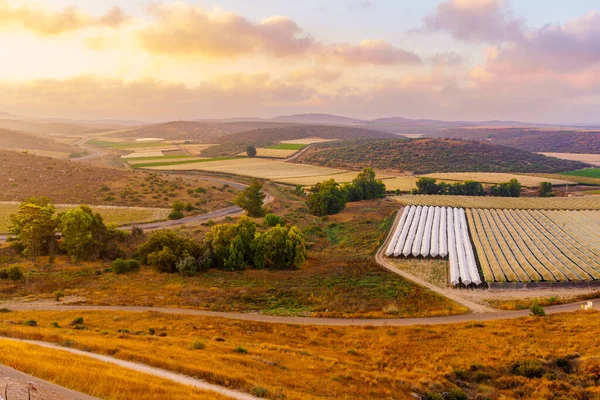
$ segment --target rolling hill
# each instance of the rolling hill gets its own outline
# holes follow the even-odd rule
[[[311,124],[329,124],[346,125],[359,124],[364,123],[364,121],[357,119],[334,115],[330,114],[325,114],[314,113],[310,114],[301,114],[282,116],[273,117],[273,121],[286,122],[304,123]]]
[[[396,138],[397,135],[371,130],[346,126],[324,125],[294,125],[282,127],[257,129],[221,137],[216,142],[219,146],[214,146],[204,150],[201,155],[209,157],[234,155],[245,150],[247,146],[264,147],[276,144],[283,140],[292,140],[310,137],[317,137],[327,139],[347,139],[370,138]]]
[[[555,130],[527,129],[512,128],[510,129],[448,129],[440,131],[432,136],[485,141],[492,143],[534,152],[578,153],[587,154],[600,154],[600,131]]]
[[[54,141],[50,138],[39,135],[9,130],[0,128],[0,148],[12,150],[29,151],[36,154],[49,155],[61,157],[66,157],[69,153],[82,151],[79,148]]]
[[[124,138],[161,138],[169,140],[186,140],[204,143],[211,143],[220,137],[229,134],[215,124],[211,123],[190,121],[173,121],[160,124],[148,125],[120,131],[113,136]]]
[[[482,142],[445,139],[364,139],[323,143],[315,146],[299,157],[295,162],[341,168],[358,169],[368,166],[378,169],[408,171],[416,173],[447,172],[537,172],[542,173],[559,172],[583,168],[585,164],[573,161],[561,160],[529,152]]]
[[[21,120],[9,119],[0,119],[0,128],[11,130],[44,135],[48,134],[53,135],[77,135],[93,133],[99,131],[99,128],[94,128],[70,124],[58,122],[44,122],[44,123]]]

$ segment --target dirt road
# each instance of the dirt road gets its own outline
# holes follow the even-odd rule
[[[205,382],[205,381],[147,365],[118,359],[111,357],[64,347],[55,344],[38,341],[1,337],[0,344],[3,340],[30,344],[52,349],[68,352],[75,355],[82,356],[108,363],[139,372],[155,376],[175,382],[200,389],[220,394],[234,399],[245,400],[252,400],[257,398],[241,392]],[[68,398],[87,400],[95,398],[89,397],[66,397]]]
[[[4,365],[0,365],[0,396],[4,396],[6,391],[8,399],[20,400],[27,399],[28,393],[28,387],[30,382],[36,385],[37,390],[32,392],[32,399],[57,400],[99,400],[98,398],[77,392],[13,369]]]

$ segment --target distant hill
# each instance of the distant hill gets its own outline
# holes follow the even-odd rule
[[[29,121],[10,119],[0,119],[0,128],[12,130],[45,135],[45,134],[60,135],[77,135],[98,132],[99,128],[93,128],[70,124],[56,122],[48,123],[33,122]]]
[[[217,126],[221,129],[231,134],[239,133],[258,129],[273,128],[282,128],[297,125],[299,124],[295,123],[278,122],[270,121],[237,121],[235,122],[227,122],[219,123]]]
[[[313,114],[300,114],[284,116],[278,116],[273,118],[274,121],[285,122],[294,122],[314,124],[340,124],[347,125],[364,123],[364,121],[357,119],[340,116],[329,114],[321,114],[315,113]]]
[[[59,153],[68,154],[72,152],[81,152],[80,148],[57,142],[49,138],[39,135],[13,131],[0,128],[0,148],[11,150],[18,150],[22,151],[27,150],[40,153],[45,152],[49,155],[53,153]]]
[[[358,140],[331,142],[317,145],[298,158],[295,162],[326,166],[357,169],[367,166],[379,169],[402,171],[408,171],[416,173],[447,172],[532,172],[549,173],[584,168],[585,164],[578,162],[557,159],[529,152],[482,142],[445,139],[365,139]]]
[[[435,136],[451,138],[457,138],[473,140],[478,140],[534,152],[551,152],[600,154],[600,131],[551,130],[535,129],[449,129],[438,132]]]
[[[216,139],[228,134],[227,132],[219,128],[216,124],[190,121],[173,121],[170,122],[139,127],[122,131],[114,135],[115,137],[128,138],[161,138],[169,140],[187,140],[206,143],[213,143]]]
[[[324,125],[293,125],[281,127],[257,129],[229,135],[220,138],[216,141],[219,145],[203,150],[202,155],[211,157],[218,156],[233,155],[243,151],[250,145],[257,147],[263,147],[276,144],[283,140],[292,140],[313,137],[318,137],[326,139],[346,139],[369,138],[388,138],[397,137],[396,135],[383,132],[365,129],[346,126]]]

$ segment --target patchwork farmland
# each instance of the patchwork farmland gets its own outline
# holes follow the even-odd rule
[[[477,196],[455,196],[433,195],[406,195],[404,196],[397,196],[396,199],[400,204],[406,205],[439,206],[471,208],[498,209],[567,210],[600,210],[600,196],[593,195],[582,197],[562,197],[546,198],[524,197],[513,198],[503,197]]]

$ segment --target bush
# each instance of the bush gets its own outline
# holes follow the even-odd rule
[[[24,325],[27,326],[33,327],[37,327],[37,321],[35,320],[28,320],[24,322]]]
[[[268,392],[268,390],[262,387],[253,387],[251,393],[252,391],[252,395],[259,398],[264,398],[267,396]]]
[[[278,225],[283,225],[283,222],[281,218],[274,214],[270,213],[266,215],[264,219],[264,223],[265,225],[270,227],[274,227]]]
[[[512,368],[512,373],[515,375],[522,376],[530,379],[535,378],[541,378],[544,374],[545,370],[543,365],[540,361],[536,360],[523,360],[514,364]]]
[[[140,266],[140,262],[134,259],[126,260],[120,258],[115,260],[111,264],[111,271],[117,274],[123,274],[128,272],[135,271],[139,270]]]
[[[190,345],[190,349],[198,350],[202,350],[205,349],[205,344],[201,341],[196,341]]]
[[[234,350],[236,353],[243,354],[248,354],[248,350],[243,347],[239,346],[234,349]]]
[[[23,277],[23,273],[20,267],[18,266],[12,266],[8,271],[8,279],[15,281],[21,280]]]
[[[255,157],[257,155],[257,151],[255,147],[253,146],[247,146],[246,151],[247,156],[251,158],[251,157]]]
[[[0,271],[0,278],[1,280],[5,280],[9,278],[8,271],[9,270],[3,269],[1,270]]]
[[[536,316],[541,317],[546,315],[544,308],[536,301],[531,305],[530,310],[532,316]]]
[[[171,220],[179,220],[184,218],[184,214],[180,211],[174,210],[168,215],[168,217]]]
[[[84,321],[83,317],[76,317],[71,323],[72,326],[81,325],[85,324],[84,323]]]
[[[345,189],[341,187],[334,179],[331,179],[317,184],[312,188],[310,193],[307,198],[307,205],[311,214],[318,216],[322,216],[336,214],[340,212],[345,208],[347,201],[347,193]]]
[[[176,267],[179,273],[184,276],[193,276],[197,275],[200,269],[196,260],[194,257],[189,256],[181,259],[176,262]]]
[[[58,303],[64,296],[64,292],[62,290],[58,290],[54,292],[55,299]]]
[[[180,236],[175,232],[170,230],[161,230],[153,233],[145,243],[141,244],[137,249],[143,263],[154,266],[161,272],[178,272],[176,264],[178,260],[187,257],[192,257],[197,258],[203,253],[202,249],[193,239]]]

